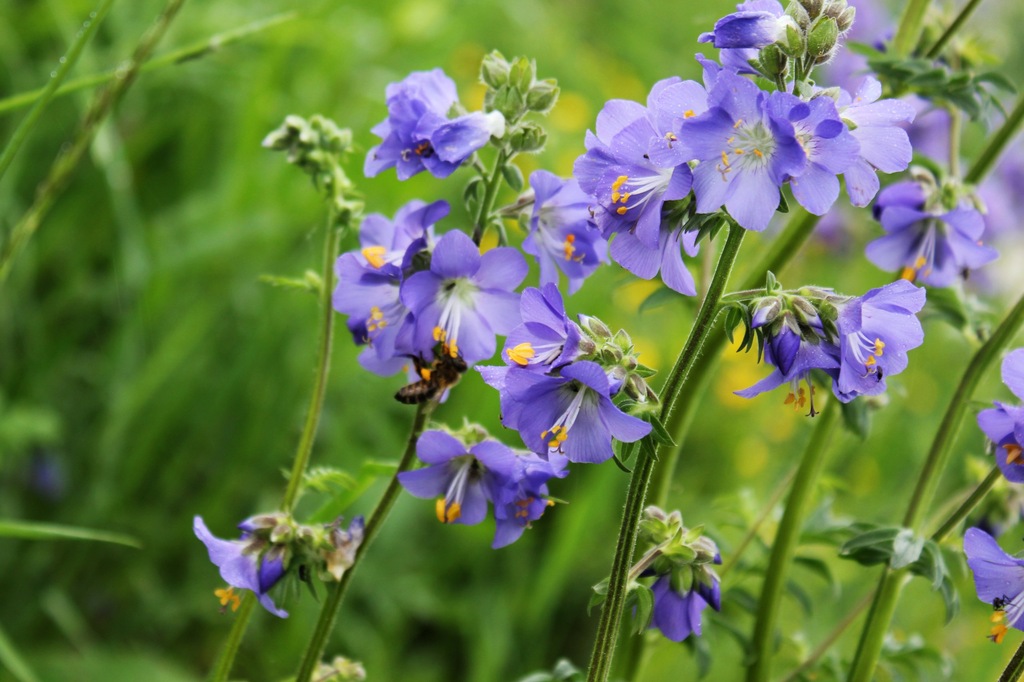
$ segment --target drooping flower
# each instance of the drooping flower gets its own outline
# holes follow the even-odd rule
[[[416,442],[417,458],[429,465],[424,468],[400,473],[397,478],[404,488],[415,497],[427,499],[436,498],[436,515],[440,522],[473,525],[481,522],[486,517],[488,502],[494,499],[494,491],[510,485],[516,470],[516,456],[511,449],[499,442],[487,439],[468,447],[450,434],[440,431],[425,431]]]
[[[413,314],[412,344],[421,354],[428,355],[439,341],[454,356],[460,353],[467,364],[490,358],[496,350],[495,334],[506,334],[520,322],[519,297],[513,290],[521,283],[527,272],[527,266],[521,254],[514,248],[505,247],[492,249],[481,255],[478,248],[467,235],[458,230],[446,234],[439,239],[431,257],[430,269],[413,274],[402,283],[400,292],[401,300]]]
[[[553,503],[548,497],[547,481],[552,478],[566,476],[565,462],[554,458],[546,460],[533,453],[517,452],[514,472],[508,484],[496,487],[493,500],[496,530],[492,548],[497,549],[508,545],[519,539],[532,522],[540,518]]]
[[[796,23],[786,15],[780,3],[775,0],[750,0],[737,5],[737,12],[727,15],[716,21],[713,32],[702,33],[697,42],[712,43],[714,47],[722,49],[762,48],[775,42],[783,37],[787,24],[796,28]]]
[[[716,578],[710,585],[695,580],[691,590],[682,593],[673,588],[671,575],[667,574],[660,577],[652,586],[654,605],[651,623],[651,627],[659,629],[667,639],[677,642],[683,641],[692,633],[698,636],[702,635],[701,613],[710,603],[715,610],[720,610],[720,585]]]
[[[234,588],[250,590],[256,594],[261,605],[273,615],[284,618],[289,613],[277,607],[268,593],[285,574],[283,547],[272,546],[268,549],[259,547],[248,539],[253,529],[248,520],[239,525],[243,532],[240,540],[225,540],[215,537],[208,529],[200,516],[195,516],[193,528],[195,535],[206,546],[211,562],[218,567],[221,576],[229,586],[226,590],[217,590],[222,605],[232,604],[233,608],[237,608],[238,596],[233,593]]]
[[[840,367],[833,383],[833,392],[842,402],[848,402],[858,395],[876,395],[885,391],[885,379],[903,371],[908,364],[907,351],[923,343],[923,330],[916,315],[925,304],[925,291],[904,280],[898,280],[840,305],[838,321]]]
[[[528,288],[521,294],[520,303],[521,324],[509,332],[502,356],[507,364],[539,370],[546,372],[553,367],[571,362],[579,353],[581,330],[566,314],[562,297],[555,284],[548,284],[540,288]]]
[[[363,540],[365,524],[363,515],[356,515],[345,530],[342,526],[342,518],[340,517],[326,528],[327,540],[331,549],[321,551],[325,569],[336,581],[340,581],[345,572],[354,564],[357,552]]]
[[[578,290],[584,281],[606,258],[607,243],[590,220],[590,196],[583,192],[575,179],[564,180],[544,170],[536,170],[530,176],[529,183],[535,193],[529,233],[523,242],[522,249],[537,258],[540,268],[540,285],[558,284],[558,270],[562,271],[568,279],[570,295]]]
[[[612,438],[625,442],[634,442],[647,435],[651,429],[650,423],[627,414],[611,401],[609,379],[600,365],[590,361],[576,361],[562,368],[559,376],[543,375],[516,367],[509,368],[501,385],[507,394],[504,399],[502,419],[505,426],[518,430],[523,440],[532,451],[544,455],[563,455],[571,462],[603,462],[612,456]],[[510,402],[513,409],[505,409]]]
[[[995,407],[981,411],[978,415],[978,425],[996,448],[995,456],[997,464],[1008,480],[1015,482],[1024,482],[1024,458],[1021,451],[1024,446],[1024,407],[1011,405],[996,401]],[[1002,380],[1020,400],[1024,400],[1024,349],[1017,349],[1008,354],[1002,361]]]
[[[684,122],[682,129],[682,137],[699,163],[694,170],[694,193],[697,199],[697,212],[712,213],[724,206],[738,223],[745,228],[756,231],[764,230],[780,203],[780,188],[787,177],[798,177],[806,167],[808,157],[796,139],[790,120],[772,117],[766,103],[768,95],[752,82],[728,70],[721,70],[716,76],[708,97],[708,112]]]
[[[768,106],[773,117],[789,121],[792,125],[798,142],[806,154],[808,162],[804,170],[790,180],[790,186],[797,201],[812,214],[823,215],[828,212],[838,197],[840,185],[837,176],[847,171],[859,159],[859,144],[840,117],[832,99],[824,96],[814,98],[806,103],[789,93],[775,92],[768,98]]]
[[[905,170],[910,163],[913,151],[906,131],[900,124],[908,124],[914,120],[915,112],[913,106],[907,102],[894,99],[879,100],[881,93],[881,84],[871,76],[865,78],[852,96],[844,90],[840,92],[837,104],[840,115],[851,127],[851,134],[859,144],[859,159],[844,172],[848,195],[855,206],[862,207],[867,205],[878,191],[880,185],[876,172],[893,173]]]
[[[440,68],[429,71],[414,72],[398,83],[389,84],[386,89],[388,117],[371,130],[384,141],[368,151],[364,169],[366,176],[371,177],[394,166],[399,180],[405,180],[425,169],[438,178],[448,177],[471,155],[486,144],[491,136],[501,137],[504,133],[505,121],[501,114],[474,112],[449,119],[449,112],[459,102],[454,82]]]
[[[360,228],[360,250],[343,254],[338,258],[335,267],[338,283],[332,295],[333,306],[338,312],[349,315],[348,326],[356,343],[368,345],[359,357],[360,363],[368,370],[381,375],[392,375],[409,363],[405,355],[413,351],[400,343],[403,327],[411,324],[410,312],[399,296],[400,286],[415,254],[430,247],[433,241],[433,225],[448,214],[449,206],[444,200],[427,204],[416,199],[399,209],[392,221],[377,213],[366,216]]]
[[[981,601],[992,604],[995,611],[989,636],[995,643],[1001,643],[1009,627],[1024,631],[1024,559],[1015,558],[1006,553],[990,535],[977,528],[970,528],[965,533],[963,546],[968,565],[973,573],[977,595]]]
[[[968,271],[983,266],[996,258],[999,254],[992,248],[982,245],[979,241],[985,228],[984,219],[975,207],[964,201],[949,211],[930,200],[924,188],[915,181],[904,181],[889,186],[880,194],[873,211],[887,234],[869,243],[866,248],[866,255],[871,262],[883,269],[901,272],[902,278],[937,287],[951,286]]]

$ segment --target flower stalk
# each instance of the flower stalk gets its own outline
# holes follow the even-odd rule
[[[1005,669],[998,679],[998,682],[1018,682],[1024,674],[1024,640],[1019,646]]]
[[[657,456],[650,456],[641,449],[630,482],[609,580],[607,597],[602,610],[587,677],[588,682],[604,682],[609,676],[628,589],[628,575],[636,545],[638,528],[648,489],[657,459],[667,454],[669,447],[659,446]],[[712,281],[687,340],[662,390],[662,419],[669,418],[681,396],[683,387],[705,342],[712,332],[720,299],[724,292],[746,230],[730,221],[728,236]]]
[[[505,151],[501,149],[498,153],[491,175],[484,180],[485,190],[475,220],[472,238],[475,244],[480,244],[486,226],[490,219],[493,208],[502,179],[503,168],[509,160]]]

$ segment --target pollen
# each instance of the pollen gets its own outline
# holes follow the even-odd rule
[[[572,260],[576,248],[574,245],[575,239],[575,235],[569,234],[564,241],[563,246],[564,257],[566,261]]]
[[[612,187],[613,192],[618,192],[621,188],[628,180],[628,176],[625,175],[621,175],[613,182]]]
[[[665,134],[665,139],[670,142],[673,142],[678,141],[678,137],[673,133],[669,132]]]
[[[361,251],[363,256],[373,268],[379,269],[386,263],[383,257],[386,252],[385,247],[377,245],[364,248]]]
[[[697,114],[691,109],[687,110],[683,112],[683,117],[687,119],[693,117]]]
[[[441,327],[435,326],[433,330],[433,338],[435,342],[445,342],[447,334]]]
[[[745,154],[744,150],[740,149],[735,149],[734,152],[737,156],[741,156]]]
[[[612,203],[618,203],[620,199],[621,195],[619,191],[614,191],[611,196],[612,200]]]
[[[730,167],[730,163],[726,152],[722,150],[721,155],[722,165],[726,168]]]
[[[621,206],[616,209],[616,213],[619,215],[624,215],[627,211],[628,210],[626,206]]]
[[[870,356],[864,361],[865,366],[870,368],[871,367],[875,366],[877,361],[876,360],[875,356]]]
[[[237,611],[240,605],[240,596],[234,592],[234,588],[230,586],[215,590],[214,593],[219,600],[221,606],[226,607],[230,604],[232,612]]]
[[[527,366],[530,359],[535,356],[535,351],[529,342],[523,342],[506,351],[508,358],[513,362],[521,366]]]
[[[902,270],[899,278],[910,282],[914,282],[917,276],[917,272],[913,267],[906,266]]]
[[[763,154],[760,150],[755,148],[752,152],[759,158],[763,158]]]
[[[743,119],[739,119],[734,123],[733,127],[734,129],[738,129],[741,125],[743,125]]]
[[[563,443],[567,440],[568,434],[568,429],[562,425],[556,425],[547,430],[543,431],[540,436],[544,440],[548,440],[548,448],[554,450],[560,450]],[[550,439],[547,437],[550,433]]]
[[[446,503],[445,498],[439,498],[436,502],[435,509],[436,515],[439,521],[443,523],[453,523],[461,517],[461,505],[457,502]]]
[[[913,266],[915,270],[919,270],[926,265],[927,261],[923,256],[919,256],[915,261],[914,266]]]
[[[429,381],[433,372],[427,368],[421,368],[419,371],[420,377],[425,381]]]
[[[874,354],[878,357],[882,356],[886,344],[880,339],[876,337],[874,347]]]
[[[807,401],[804,388],[800,387],[796,393],[790,392],[784,400],[784,404],[788,405],[792,404],[795,410],[801,409],[806,405]]]
[[[370,312],[370,316],[367,320],[367,331],[371,332],[387,327],[387,322],[384,318],[383,313],[378,306],[373,306]]]
[[[1024,464],[1024,462],[1020,462],[1022,455],[1022,449],[1019,445],[1011,443],[1003,446],[1006,451],[1006,463],[1009,464],[1017,463]]]
[[[1006,614],[1004,610],[998,610],[993,613],[990,620],[994,624],[991,628],[988,638],[997,644],[1001,644],[1005,636],[1008,629],[1004,622]]]

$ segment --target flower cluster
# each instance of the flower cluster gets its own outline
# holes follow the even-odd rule
[[[858,297],[838,296],[830,290],[808,287],[796,292],[770,292],[750,303],[748,324],[758,335],[764,350],[764,360],[775,367],[772,374],[749,388],[736,392],[741,396],[749,398],[787,383],[791,389],[785,401],[800,409],[810,402],[810,415],[814,414],[813,389],[808,376],[813,370],[820,370],[831,378],[833,394],[842,402],[848,402],[859,396],[874,396],[886,391],[886,378],[904,371],[908,363],[907,352],[923,343],[923,331],[916,315],[924,306],[925,291],[904,280],[899,280]],[[808,384],[807,394],[800,385],[802,381]]]
[[[566,475],[564,464],[544,459],[532,453],[516,451],[478,431],[467,429],[464,435],[469,444],[444,431],[426,431],[418,438],[416,449],[418,458],[428,466],[421,469],[399,473],[398,478],[405,489],[417,498],[436,499],[436,515],[440,522],[476,525],[485,519],[489,502],[494,508],[497,529],[492,547],[497,549],[516,541],[533,520],[537,520],[552,503],[548,498],[547,480]]]
[[[632,344],[623,331],[613,337],[604,324],[593,318],[585,318],[583,328],[567,318],[562,297],[552,284],[541,289],[529,288],[522,295],[521,308],[522,324],[510,333],[502,355],[507,364],[503,367],[478,367],[486,382],[500,392],[503,425],[518,431],[526,446],[550,461],[601,462],[613,456],[612,438],[625,442],[635,442],[650,433],[650,423],[622,411],[612,400],[621,390],[636,400],[646,400],[649,392],[632,352]]]
[[[1017,483],[1024,482],[1024,459],[1022,455],[1024,443],[1024,407],[995,402],[995,407],[981,411],[977,418],[979,427],[996,447],[995,458],[996,462],[1007,479]],[[1024,400],[1024,349],[1017,349],[1007,355],[1002,362],[1002,380],[1020,400]]]
[[[211,562],[217,566],[228,587],[214,591],[222,606],[237,610],[241,599],[233,590],[242,589],[253,591],[266,610],[279,617],[287,617],[288,613],[276,605],[270,593],[296,566],[305,567],[297,572],[301,580],[307,580],[309,571],[315,571],[324,579],[341,580],[343,574],[354,562],[356,553],[363,539],[363,516],[354,517],[347,529],[342,527],[340,517],[332,523],[313,527],[298,524],[288,515],[281,512],[254,516],[240,523],[241,537],[236,540],[224,540],[213,536],[199,515],[194,518],[193,531],[207,548]]]

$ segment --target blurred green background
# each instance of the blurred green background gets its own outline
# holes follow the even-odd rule
[[[0,518],[56,522],[128,533],[143,542],[141,551],[98,543],[0,540],[0,626],[42,680],[196,680],[206,674],[230,626],[212,593],[222,582],[190,528],[197,513],[217,535],[230,538],[239,519],[277,505],[311,390],[317,320],[314,298],[261,284],[259,274],[297,275],[319,263],[321,207],[306,178],[259,143],[288,114],[322,113],[351,128],[362,151],[376,143],[368,129],[384,117],[383,88],[411,71],[440,66],[457,81],[465,105],[478,106],[483,92],[475,77],[481,56],[490,49],[536,58],[539,77],[557,77],[563,94],[548,122],[551,143],[542,155],[520,159],[524,173],[541,166],[568,175],[599,109],[607,98],[643,99],[652,82],[671,75],[696,78],[696,37],[729,9],[729,2],[685,3],[527,0],[515,3],[422,0],[382,3],[212,0],[187,4],[157,54],[293,9],[295,17],[208,55],[144,74],[102,129],[79,171],[0,291]],[[473,528],[437,524],[432,503],[403,496],[355,579],[328,651],[364,661],[372,680],[512,680],[566,657],[585,666],[597,620],[585,611],[591,588],[608,571],[627,475],[610,465],[577,468],[551,492],[564,500],[512,547],[491,551],[492,522]],[[726,554],[795,462],[813,424],[772,393],[748,403],[730,394],[766,374],[751,355],[729,354],[703,403],[678,474],[672,503],[691,526],[703,522]],[[832,446],[826,490],[837,515],[885,523],[898,519],[938,419],[973,348],[965,337],[938,320],[928,320],[926,347],[914,352],[866,442],[844,433]],[[390,398],[402,380],[367,376],[355,362],[357,351],[341,329],[313,463],[357,472],[364,459],[394,460],[403,444],[412,411]],[[10,0],[0,6],[0,97],[40,87],[93,4],[84,0]],[[893,627],[899,638],[919,632],[957,663],[956,679],[994,679],[1020,637],[998,648],[986,640],[990,607],[977,601],[961,564],[957,566],[964,610],[943,628],[941,600],[920,580],[907,589]],[[692,303],[675,301],[639,315],[638,305],[656,288],[609,266],[569,301],[570,313],[586,312],[631,332],[647,364],[667,371],[692,320]],[[796,599],[785,602],[780,673],[791,668],[868,590],[877,572],[835,559],[835,546],[811,545],[800,551],[833,564],[841,589],[797,568],[794,576],[814,606],[808,615]],[[813,283],[856,294],[890,279],[864,261],[861,245],[881,232],[863,211],[846,214],[846,237],[811,242],[780,279],[789,286]],[[0,187],[0,219],[6,231],[25,210],[61,144],[68,139],[89,98],[86,91],[55,99]],[[304,594],[284,622],[258,612],[235,668],[237,679],[274,680],[292,675],[318,609]],[[441,229],[466,225],[459,178],[444,183],[424,174],[400,185],[390,173],[363,180],[361,157],[348,164],[370,210],[390,215],[407,200],[447,198],[454,210]],[[106,70],[120,64],[163,3],[143,0],[117,3],[71,76]],[[515,433],[500,433],[497,396],[472,373],[433,418],[456,427],[467,416],[517,446]],[[734,603],[704,627],[713,661],[709,680],[738,680],[744,656],[728,628],[749,633],[751,618]],[[975,480],[985,444],[973,424],[966,424],[939,502],[955,497]],[[696,667],[690,647],[658,641],[644,680],[694,679]],[[732,572],[723,588],[758,591],[763,544],[747,553],[752,570]],[[985,36],[992,53],[1021,64],[1012,36]],[[1013,281],[1020,265],[1005,257],[987,269],[992,282]],[[750,235],[740,260],[744,273],[771,236]],[[0,140],[6,140],[26,110],[0,113]],[[978,396],[1009,398],[994,372]],[[368,513],[382,481],[345,512]],[[981,293],[995,314],[1013,290]],[[849,656],[857,629],[841,639],[835,654]],[[323,500],[311,495],[299,509],[313,511]],[[776,516],[761,534],[770,540]]]

